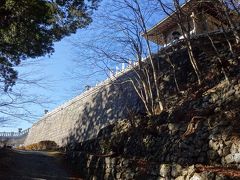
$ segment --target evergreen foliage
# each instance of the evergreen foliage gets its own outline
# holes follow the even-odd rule
[[[17,79],[17,72],[14,67],[20,64],[24,60],[28,58],[34,58],[48,54],[52,54],[54,52],[53,43],[60,40],[64,37],[76,32],[77,29],[85,27],[90,24],[92,20],[91,17],[93,11],[97,9],[100,0],[1,0],[0,3],[0,83],[5,91],[11,90],[11,88],[15,83]]]

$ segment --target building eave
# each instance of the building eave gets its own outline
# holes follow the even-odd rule
[[[144,37],[153,42],[161,45],[165,44],[161,38],[156,36],[160,36],[165,34],[164,33],[173,27],[177,25],[176,18],[176,12],[172,12],[169,16],[166,17],[151,28],[144,34],[143,35]],[[213,1],[205,0],[188,0],[186,3],[182,4],[180,8],[184,10],[188,10],[188,8],[194,8],[194,5],[198,4],[199,2],[202,3],[212,2]],[[195,3],[197,4],[194,4]]]
[[[171,19],[176,13],[177,12],[172,12],[170,16],[166,16],[166,17],[151,28],[146,32],[149,33],[157,28],[158,28],[158,26],[162,24],[169,19]],[[194,0],[188,0],[187,2],[181,5],[181,8],[183,8],[190,2]]]

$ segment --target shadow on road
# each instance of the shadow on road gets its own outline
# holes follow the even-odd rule
[[[6,180],[12,179],[16,180],[31,179],[60,179],[58,180],[65,179],[82,179],[68,167],[67,163],[65,163],[63,158],[63,154],[56,152],[43,152],[23,151],[4,149],[0,149],[0,180],[8,179]]]

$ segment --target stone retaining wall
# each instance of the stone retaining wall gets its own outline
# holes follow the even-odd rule
[[[161,179],[196,180],[235,179],[232,177],[224,177],[223,174],[199,171],[195,164],[208,165],[222,168],[226,170],[226,168],[231,168],[238,172],[240,168],[240,134],[239,130],[240,126],[240,108],[240,80],[234,79],[229,84],[225,81],[203,93],[202,96],[184,105],[179,109],[185,116],[184,118],[173,111],[172,121],[170,116],[166,122],[161,119],[152,126],[156,127],[155,131],[146,131],[148,125],[144,128],[136,127],[132,130],[127,124],[130,122],[117,122],[115,126],[112,125],[103,129],[102,132],[97,139],[82,143],[76,146],[74,150],[70,150],[68,156],[71,161],[78,169],[86,179]],[[185,120],[189,118],[187,113],[193,109],[200,109],[198,116],[201,117],[195,121]],[[117,157],[106,157],[86,154],[85,152],[92,154],[112,154]],[[190,126],[197,127],[192,131],[188,131]],[[124,134],[129,131],[131,133]],[[137,159],[145,159],[143,160],[135,160]]]
[[[240,131],[239,133],[240,124],[239,120],[240,116],[240,82],[234,80],[229,84],[225,81],[210,89],[199,98],[184,105],[170,115],[165,119],[162,118],[147,122],[147,119],[143,120],[144,124],[140,127],[131,128],[129,121],[119,121],[114,124],[103,129],[96,139],[80,143],[76,143],[70,150],[87,152],[95,154],[107,154],[113,152],[130,157],[144,158],[150,161],[155,161],[165,163],[177,163],[183,165],[188,165],[200,163],[205,164],[214,164],[232,166],[240,168]],[[194,121],[190,119],[194,116],[198,117]],[[192,131],[189,127],[195,127]],[[198,114],[191,115],[193,112]],[[191,116],[189,118],[189,112]]]
[[[119,121],[135,114],[142,115],[145,111],[142,103],[132,86],[126,80],[135,76],[135,73],[128,69],[126,72],[118,74],[117,78],[113,80],[108,79],[102,83],[60,106],[47,114],[36,123],[32,127],[24,144],[27,145],[47,140],[54,141],[60,146],[64,146],[70,144],[74,145],[87,140],[96,138],[99,131],[110,124],[114,121]],[[169,110],[172,109],[174,112],[175,105],[177,102],[182,100],[176,87],[176,82],[178,83],[180,90],[184,93],[195,86],[197,80],[190,62],[186,50],[179,50],[171,56],[171,60],[175,67],[175,70],[172,69],[172,65],[162,57],[159,55],[155,57],[160,68],[159,77],[161,82],[160,86],[162,95],[162,100],[165,108]],[[202,73],[206,75],[206,81],[210,88],[216,85],[223,79],[223,75],[219,69],[218,61],[213,57],[197,49],[195,54],[198,58]],[[239,65],[234,61],[234,63],[228,62],[229,66],[229,76],[234,76],[239,75]],[[223,50],[224,56],[228,57],[229,53]],[[231,60],[227,58],[226,61]]]
[[[185,167],[175,163],[171,164],[163,164],[145,161],[141,160],[128,159],[117,157],[119,158],[111,157],[102,157],[91,155],[85,153],[79,152],[71,152],[68,156],[72,163],[75,168],[76,166],[83,178],[90,180],[113,180],[117,179],[122,180],[146,179],[147,180],[168,180],[172,179],[181,180],[216,180],[230,179],[223,175],[211,172],[200,172],[197,167],[193,165],[191,166],[185,166]]]
[[[96,137],[100,129],[106,126],[112,121],[117,120],[128,117],[129,114],[127,113],[126,109],[131,109],[136,113],[141,110],[142,106],[139,100],[137,95],[133,89],[132,86],[125,82],[128,77],[132,76],[131,72],[127,72],[112,80],[110,78],[97,86],[87,91],[66,103],[60,106],[54,110],[48,113],[41,119],[36,123],[31,128],[28,136],[24,144],[27,145],[47,140],[54,141],[60,146],[64,146],[70,142],[75,141],[79,142]]]

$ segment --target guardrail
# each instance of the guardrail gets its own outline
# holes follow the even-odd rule
[[[30,129],[26,129],[26,130],[19,132],[0,132],[0,137],[10,137],[8,138],[14,137],[18,137],[28,134],[29,130]]]

